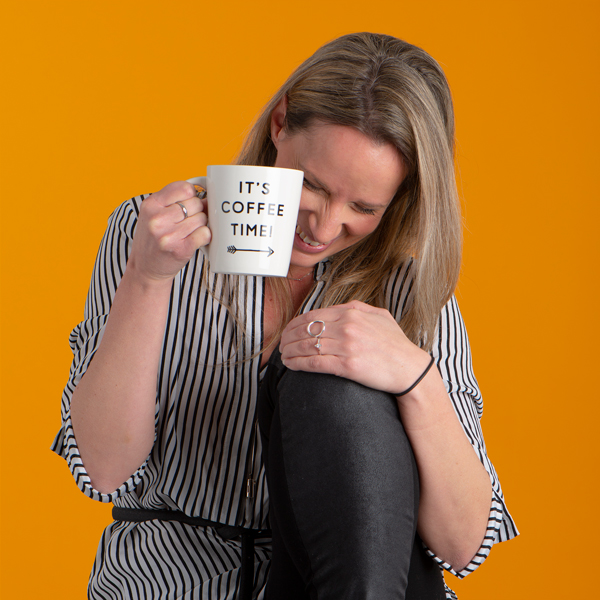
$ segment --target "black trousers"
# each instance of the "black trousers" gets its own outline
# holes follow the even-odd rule
[[[278,351],[273,353],[260,391],[258,411],[270,498],[270,520],[273,533],[273,558],[266,595],[267,600],[443,600],[445,596],[443,579],[439,568],[423,550],[416,531],[419,496],[418,474],[413,452],[399,417],[396,401],[393,396],[335,376],[289,371],[282,365]]]

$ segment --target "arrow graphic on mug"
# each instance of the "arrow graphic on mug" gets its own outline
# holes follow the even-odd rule
[[[273,249],[269,247],[268,248],[267,250],[245,249],[239,249],[232,245],[227,247],[227,252],[230,253],[234,254],[237,252],[267,252],[269,257],[274,253]]]

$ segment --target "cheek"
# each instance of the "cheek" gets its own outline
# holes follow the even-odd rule
[[[299,211],[314,212],[318,210],[320,205],[318,204],[323,201],[319,196],[309,190],[305,187],[303,187],[299,206]]]
[[[363,217],[347,227],[347,231],[351,236],[359,238],[363,238],[374,232],[377,228],[381,220],[382,219],[370,219]]]
[[[301,194],[300,202],[299,207],[299,211],[304,211],[309,210],[309,207],[308,196],[305,188],[303,187]]]

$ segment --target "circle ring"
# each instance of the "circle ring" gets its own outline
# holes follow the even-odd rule
[[[311,322],[307,325],[307,331],[310,336],[317,339],[321,337],[325,330],[325,325],[324,321],[320,320],[316,320]],[[312,326],[316,324],[321,324],[322,327],[318,333],[313,333],[311,330]]]

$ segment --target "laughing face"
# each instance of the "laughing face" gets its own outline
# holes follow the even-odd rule
[[[276,108],[272,120],[272,137],[278,152],[275,166],[304,170],[304,182],[290,267],[297,271],[311,267],[326,258],[356,243],[374,231],[406,175],[406,168],[399,152],[391,144],[375,142],[357,130],[351,127],[318,123],[299,133],[289,135],[277,124],[284,122]]]

